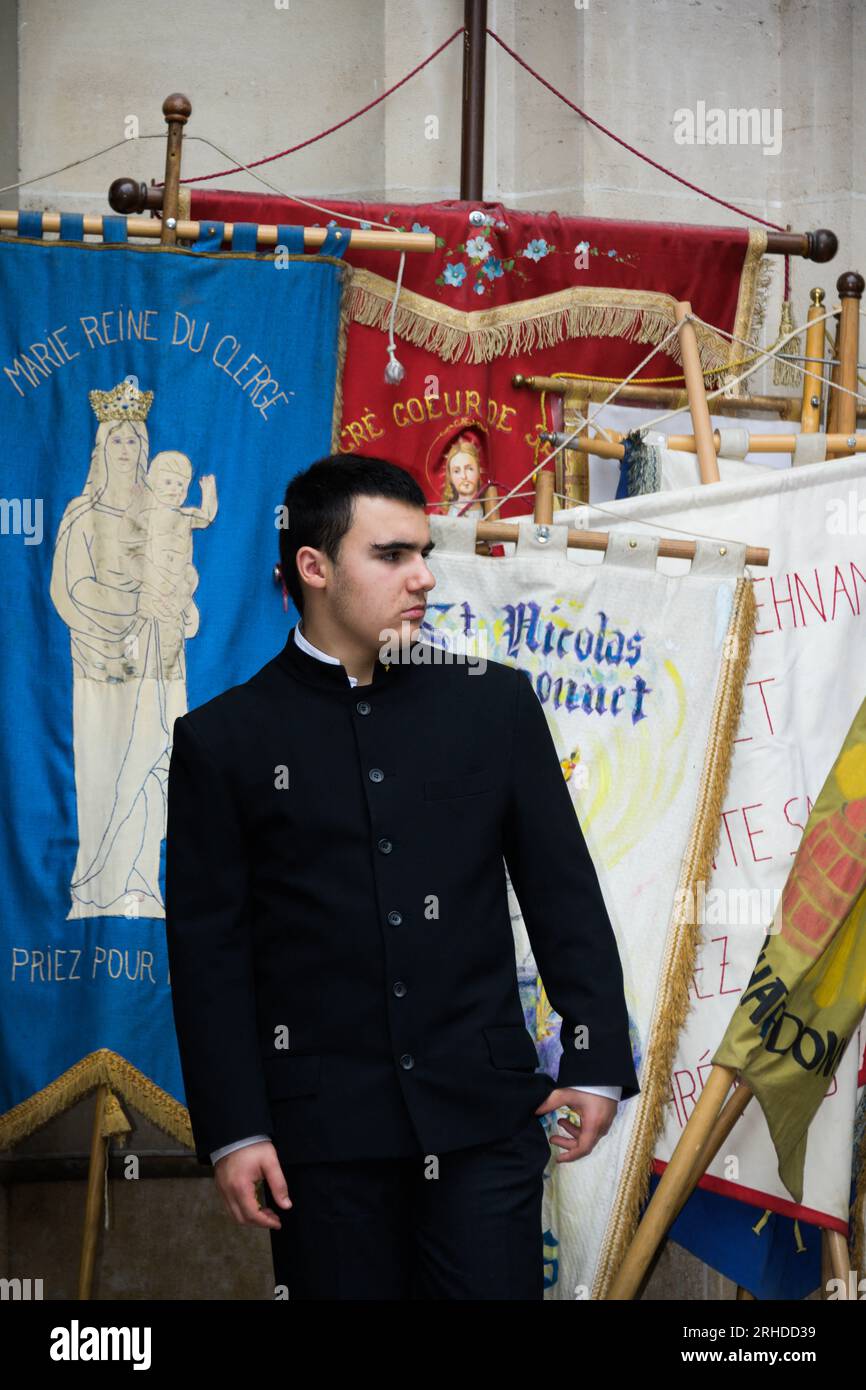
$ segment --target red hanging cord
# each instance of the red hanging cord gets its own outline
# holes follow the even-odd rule
[[[395,84],[372,101],[354,113],[325,130],[295,145],[270,156],[252,162],[246,167],[253,168],[274,161],[313,144],[350,123],[376,106],[397,90],[437,57],[456,37],[465,31],[462,25],[432,53]],[[231,168],[200,176],[180,179],[179,183],[198,183],[244,171],[241,166]],[[161,181],[153,186],[164,186]]]

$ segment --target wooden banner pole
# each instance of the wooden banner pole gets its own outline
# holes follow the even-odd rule
[[[713,433],[695,329],[690,319],[692,305],[687,301],[676,301],[674,308],[675,319],[679,327],[679,337],[683,369],[697,449],[696,448],[702,483],[720,481],[716,453],[713,444]]]
[[[714,415],[753,417],[757,414],[768,414],[793,422],[799,422],[801,417],[801,398],[799,394],[780,394],[775,396],[753,395],[742,398],[715,397],[710,404]],[[565,397],[568,402],[587,392],[593,405],[605,402],[613,386],[619,384],[614,380],[584,380],[565,377],[527,376],[517,373],[510,380],[515,389],[527,389]],[[687,410],[688,398],[684,390],[655,386],[627,384],[617,386],[616,405],[643,406],[668,410]],[[866,420],[866,403],[858,403],[858,416]]]
[[[553,525],[554,484],[554,474],[552,469],[541,466],[536,474],[535,487],[534,520],[536,524]]]
[[[749,1086],[741,1080],[725,1103],[720,1104],[737,1073],[728,1068],[713,1066],[707,1084],[681,1136],[673,1155],[646,1209],[634,1238],[607,1295],[611,1299],[634,1299],[661,1242],[753,1096]],[[824,1230],[822,1234],[822,1286],[830,1276],[842,1280],[847,1292],[850,1264],[846,1242],[840,1232]],[[738,1285],[737,1298],[754,1298],[752,1294]],[[699,1107],[703,1113],[698,1120]]]
[[[568,448],[607,459],[622,459],[624,453],[622,433],[608,428],[606,432],[611,436],[610,440],[597,435],[587,439],[580,435],[569,443]],[[788,433],[775,435],[749,435],[748,453],[793,453],[797,435]],[[851,435],[835,434],[827,435],[828,454],[832,445],[841,449],[845,455],[866,451],[866,432]],[[695,435],[670,435],[665,437],[665,447],[675,451],[696,452]],[[721,449],[721,439],[718,431],[713,431],[714,450],[719,453]]]
[[[352,248],[432,253],[436,248],[435,234],[340,228]],[[127,236],[154,239],[161,239],[161,224],[159,220],[144,217],[128,216],[127,221]],[[174,230],[178,239],[195,241],[209,223],[190,220],[179,220]],[[316,252],[322,245],[330,229],[318,227],[303,227],[305,252]],[[260,224],[257,228],[257,244],[264,248],[277,245],[279,228],[273,224]],[[83,234],[101,236],[103,232],[103,219],[101,214],[84,214],[83,219]],[[18,231],[18,211],[0,211],[0,231]],[[60,212],[48,211],[43,213],[43,232],[60,232]],[[224,225],[224,240],[230,244],[233,238],[234,224],[229,222]]]
[[[104,1188],[106,1156],[106,1142],[103,1133],[103,1127],[108,1091],[107,1083],[101,1083],[97,1089],[92,1128],[83,1235],[79,1272],[78,1299],[84,1301],[91,1299],[93,1278],[99,1231],[99,1218]]]
[[[736,1074],[731,1068],[713,1066],[704,1088],[640,1222],[627,1252],[606,1296],[610,1300],[628,1300],[634,1298],[646,1271],[658,1247],[690,1192],[700,1174],[696,1171],[702,1163],[710,1138],[716,1133],[724,1102]]]
[[[485,520],[476,524],[476,539],[490,543],[517,542],[519,534],[517,522]],[[608,532],[578,529],[569,527],[566,544],[568,548],[580,548],[599,552],[606,551],[608,543]],[[696,552],[695,540],[683,540],[660,536],[657,555],[680,559],[693,559]],[[749,566],[766,566],[769,562],[769,548],[747,545],[743,562]],[[720,550],[725,554],[725,547],[722,543]]]
[[[808,360],[804,363],[805,373],[802,384],[801,429],[802,433],[815,433],[819,430],[823,383],[818,377],[826,375],[823,362]],[[807,314],[807,324],[805,354],[807,359],[822,359],[825,328],[824,313],[824,289],[815,286],[810,293],[810,304]]]
[[[841,305],[837,342],[838,367],[835,379],[841,390],[835,392],[836,399],[834,417],[835,432],[847,437],[853,435],[856,427],[857,402],[856,395],[858,382],[859,309],[866,282],[861,274],[852,271],[842,274],[837,282]],[[844,456],[850,450],[844,445],[840,448],[828,449],[828,458]]]
[[[175,244],[177,237],[178,197],[181,168],[183,128],[191,113],[191,104],[188,98],[179,92],[165,98],[162,109],[168,127],[167,135],[163,205],[160,238],[162,244]]]

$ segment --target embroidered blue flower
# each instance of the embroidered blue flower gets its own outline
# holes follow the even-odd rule
[[[484,294],[485,290],[485,286],[479,280],[474,286],[474,292],[477,294]]]
[[[443,275],[444,283],[453,286],[457,287],[461,286],[466,277],[467,273],[466,267],[461,263],[448,263],[445,268]]]
[[[609,250],[607,253],[608,257],[616,257],[616,253],[617,254],[615,250]]]
[[[371,229],[373,224],[369,221],[362,220],[360,223],[360,227],[363,229]]]
[[[589,251],[590,245],[588,241],[582,241],[577,244],[575,250],[578,252],[585,253]]]
[[[482,266],[482,273],[492,280],[503,275],[503,271],[501,259],[493,256]]]
[[[525,257],[537,262],[549,253],[550,249],[547,242],[543,239],[533,239],[521,254]]]
[[[466,252],[470,259],[478,261],[486,259],[491,253],[491,249],[489,241],[484,237],[475,237],[467,241],[466,246]]]
[[[418,233],[428,233],[432,230],[429,226],[423,225],[416,221],[412,226],[411,231]]]

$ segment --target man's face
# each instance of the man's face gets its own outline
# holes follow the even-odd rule
[[[366,645],[379,647],[384,632],[395,633],[404,642],[416,634],[424,617],[427,595],[437,581],[423,558],[432,548],[427,514],[421,509],[382,497],[356,497],[352,523],[342,541],[336,565],[321,552],[309,551],[310,557],[319,556],[319,572],[327,581],[321,587],[326,607],[336,621]]]

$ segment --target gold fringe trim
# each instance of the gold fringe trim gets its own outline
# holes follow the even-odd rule
[[[631,1132],[616,1197],[601,1247],[591,1298],[604,1299],[637,1229],[640,1209],[648,1194],[655,1145],[662,1128],[679,1037],[691,1007],[689,988],[696,962],[700,923],[684,921],[673,911],[642,1071],[638,1113]],[[743,687],[755,628],[756,605],[752,581],[744,577],[737,580],[724,650],[734,653],[721,663],[695,814],[674,904],[693,904],[697,883],[708,881],[721,826],[721,810],[728,782],[735,738],[742,710]]]
[[[349,303],[349,294],[356,269],[349,262],[341,262],[343,274],[341,281],[341,295],[337,342],[337,356],[332,417],[330,453],[337,453],[340,449],[340,438],[342,429],[344,368],[346,358],[350,318]]]
[[[774,258],[765,254],[767,246],[767,232],[763,228],[749,227],[749,240],[742,270],[733,333],[736,337],[751,343],[757,343],[763,330],[774,273]],[[723,393],[726,399],[739,399],[749,396],[748,378]],[[734,340],[730,345],[729,362],[738,362],[749,349]]]
[[[194,1152],[195,1148],[188,1110],[118,1053],[108,1049],[100,1049],[84,1057],[46,1086],[0,1116],[0,1149],[10,1149],[60,1114],[65,1113],[100,1085],[105,1084],[113,1094],[107,1106],[103,1129],[104,1134],[125,1134],[132,1129],[117,1100],[118,1096],[168,1135]]]
[[[550,294],[484,310],[465,312],[401,287],[394,323],[394,334],[448,362],[485,363],[504,356],[537,351],[559,343],[586,337],[622,338],[644,344],[658,345],[676,324],[673,297],[663,293],[586,287],[575,287]],[[349,295],[351,317],[355,322],[387,332],[397,284],[364,269],[356,269]],[[695,324],[704,373],[719,375],[730,365],[733,346],[715,330]],[[678,340],[675,336],[664,350],[681,364]]]

